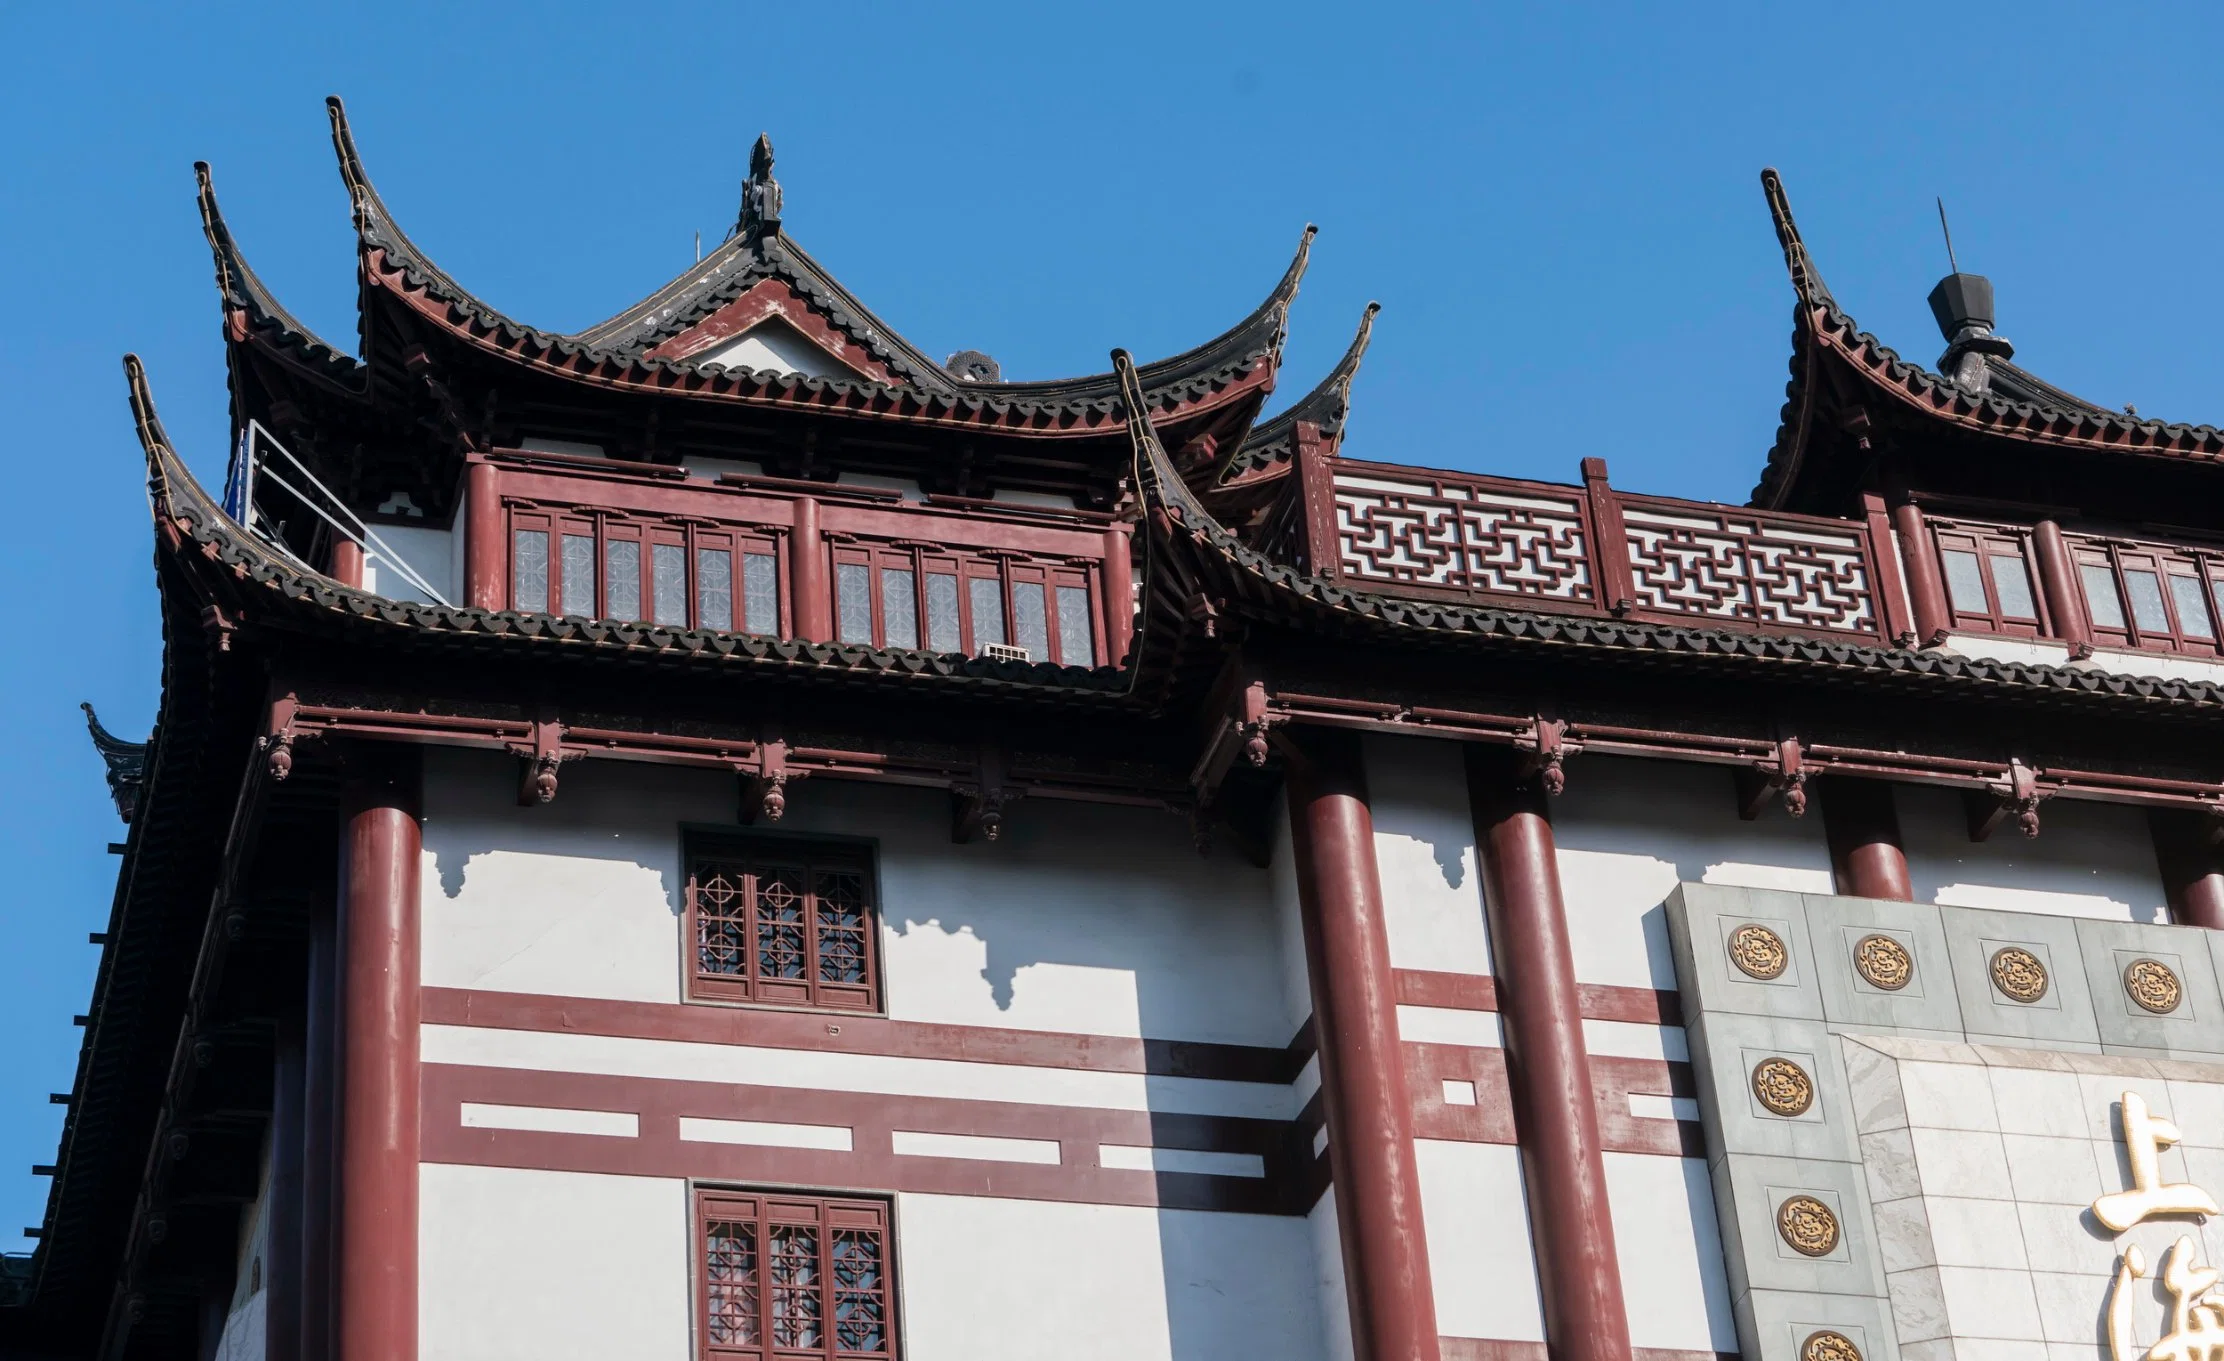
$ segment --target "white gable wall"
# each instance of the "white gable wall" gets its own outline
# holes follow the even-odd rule
[[[807,377],[855,379],[859,376],[790,324],[777,318],[769,318],[734,338],[692,356],[691,362],[700,367],[720,367],[797,374]]]

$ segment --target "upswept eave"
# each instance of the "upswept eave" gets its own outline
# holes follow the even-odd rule
[[[1294,456],[1296,429],[1299,422],[1317,423],[1325,440],[1339,441],[1349,412],[1351,389],[1371,339],[1372,326],[1382,304],[1369,301],[1348,349],[1317,386],[1276,416],[1256,426],[1242,444],[1217,483],[1223,487],[1278,474],[1288,468]]]
[[[547,371],[608,387],[846,410],[870,416],[996,428],[1037,435],[1093,434],[1116,427],[1123,418],[1118,381],[1111,373],[1039,382],[963,382],[952,377],[883,325],[775,226],[755,228],[732,239],[709,259],[633,309],[577,335],[552,334],[517,321],[480,301],[430,260],[400,228],[367,176],[340,100],[327,99],[340,171],[353,201],[366,291],[380,289],[467,342]],[[646,350],[686,329],[765,276],[783,279],[908,381],[898,384],[699,365],[688,359],[649,358]],[[1288,310],[1308,261],[1315,229],[1308,225],[1294,258],[1272,292],[1242,321],[1211,341],[1140,369],[1152,410],[1163,417],[1188,416],[1270,388],[1282,354]]]
[[[1761,508],[1782,508],[1798,481],[1830,384],[1823,370],[1826,364],[1896,409],[1973,432],[2072,449],[2206,460],[2224,457],[2224,431],[2217,427],[2147,419],[2088,403],[2010,363],[1995,362],[1996,385],[2012,395],[1970,390],[1929,369],[1906,360],[1864,330],[1840,307],[1823,282],[1801,237],[1776,170],[1762,172],[1762,183],[1796,297],[1790,373],[1779,428],[1751,502]]]
[[[249,266],[219,207],[209,164],[196,161],[197,199],[204,235],[212,252],[217,288],[226,313],[227,345],[258,344],[340,391],[360,395],[364,385],[361,362],[321,338],[280,303]]]

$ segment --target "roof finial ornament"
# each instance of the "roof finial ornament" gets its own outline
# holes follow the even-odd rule
[[[2015,352],[2010,342],[1994,333],[1995,317],[1993,288],[1987,277],[1959,271],[1941,195],[1937,202],[1951,270],[1930,292],[1928,302],[1948,346],[1938,362],[1938,372],[1965,390],[1980,393],[1989,390],[1991,377],[1988,360],[2008,360]]]
[[[760,134],[751,152],[749,172],[744,186],[736,233],[746,235],[752,232],[777,232],[781,220],[782,190],[773,175],[774,153],[768,134]]]

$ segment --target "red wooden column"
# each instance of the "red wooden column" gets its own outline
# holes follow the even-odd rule
[[[1301,754],[1291,760],[1287,793],[1346,1288],[1356,1361],[1437,1361],[1440,1353],[1411,1124],[1412,1111],[1398,1035],[1395,996],[1361,753],[1356,734],[1312,730],[1300,739]]]
[[[2093,639],[2073,560],[2058,522],[2047,520],[2034,525],[2032,540],[2038,573],[2056,637],[2068,645],[2073,660],[2089,657],[2093,650]]]
[[[349,538],[335,535],[330,552],[330,577],[344,585],[361,589],[365,581],[365,557],[362,545]]]
[[[1467,749],[1467,778],[1480,855],[1501,1022],[1552,1361],[1630,1361],[1632,1354],[1603,1162],[1595,1093],[1588,1061],[1569,932],[1559,881],[1555,845],[1541,780],[1522,770],[1516,752],[1473,745]]]
[[[497,468],[482,459],[475,458],[467,464],[464,514],[466,590],[464,604],[494,612],[508,607],[508,555]]]
[[[1942,642],[1950,631],[1951,617],[1938,562],[1921,508],[1913,500],[1902,497],[1893,507],[1892,513],[1906,567],[1905,579],[1913,612],[1917,647],[1930,647]]]
[[[2149,818],[2173,922],[2224,930],[2224,848],[2211,838],[2216,829],[2215,820],[2206,814],[2172,809],[2150,809]]]
[[[333,1194],[336,1173],[335,1104],[338,1087],[337,1008],[337,922],[333,902],[328,898],[315,904],[311,915],[305,1008],[302,1155],[302,1290],[300,1358],[304,1361],[329,1361],[332,1346],[334,1233]]]
[[[264,1285],[265,1289],[265,1361],[300,1361],[301,1313],[303,1294],[303,1155],[305,1051],[303,1019],[290,1015],[279,1022],[274,1061]]]
[[[826,554],[820,526],[818,501],[803,496],[794,502],[794,524],[789,544],[792,628],[794,637],[803,641],[830,642],[834,640],[831,594]]]
[[[1131,527],[1125,524],[1115,524],[1106,530],[1104,536],[1105,554],[1103,576],[1104,603],[1103,613],[1106,624],[1107,650],[1103,664],[1117,667],[1124,663],[1134,630],[1136,612],[1132,578]]]
[[[1833,775],[1820,782],[1822,810],[1837,892],[1844,895],[1901,901],[1913,901],[1911,881],[1890,784]]]
[[[342,792],[339,1010],[341,1065],[339,1108],[338,1241],[335,1268],[338,1294],[337,1353],[340,1361],[413,1361],[417,1353],[419,1094],[419,769],[414,749],[366,747],[350,754],[352,767]]]

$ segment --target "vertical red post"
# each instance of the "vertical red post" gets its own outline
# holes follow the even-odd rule
[[[1105,664],[1116,667],[1123,664],[1134,632],[1135,606],[1132,571],[1131,530],[1127,524],[1115,524],[1104,533],[1103,607],[1107,644]]]
[[[1440,1353],[1411,1124],[1412,1112],[1400,1046],[1387,936],[1359,740],[1349,732],[1306,732],[1299,757],[1291,760],[1287,796],[1313,1005],[1324,1113],[1356,1361],[1437,1361]]]
[[[1933,549],[1920,506],[1908,499],[1901,499],[1892,511],[1906,568],[1906,576],[1919,648],[1933,646],[1943,641],[1949,632],[1951,621],[1937,557]]]
[[[1833,775],[1820,782],[1821,802],[1827,842],[1831,853],[1836,891],[1842,895],[1913,902],[1913,889],[1890,784]]]
[[[1512,751],[1471,745],[1467,750],[1467,779],[1480,856],[1499,1007],[1552,1361],[1630,1361],[1632,1354],[1598,1126],[1597,1101],[1588,1062],[1570,938],[1558,875],[1555,845],[1540,777],[1525,771]]]
[[[265,1361],[300,1361],[301,1311],[303,1292],[303,1154],[305,1050],[303,1019],[299,1015],[283,1017],[278,1024],[274,1059],[264,1283],[265,1295]]]
[[[802,641],[833,642],[832,602],[828,582],[827,561],[819,521],[819,504],[814,498],[802,497],[794,502],[794,523],[789,548],[794,636]]]
[[[467,464],[464,515],[466,582],[465,604],[492,612],[508,608],[508,551],[497,469],[484,459],[475,457]]]
[[[1627,531],[1618,498],[1609,485],[1607,465],[1602,457],[1586,457],[1579,462],[1589,510],[1589,524],[1593,543],[1591,559],[1595,567],[1594,581],[1597,603],[1614,614],[1624,614],[1634,607],[1634,584]]]
[[[1905,584],[1889,515],[1882,496],[1867,492],[1862,497],[1867,538],[1875,575],[1871,585],[1880,632],[1887,643],[1906,647],[1915,640],[1915,627],[1910,617]]]
[[[2219,829],[2215,818],[2206,813],[2174,809],[2150,809],[2149,820],[2173,922],[2224,930],[2224,850],[2215,837]]]
[[[1304,531],[1302,537],[1302,562],[1306,572],[1333,580],[1341,575],[1341,554],[1334,495],[1334,473],[1318,422],[1300,420],[1295,424],[1293,461],[1297,475],[1298,509]]]
[[[335,1161],[337,1149],[334,1133],[338,1084],[337,1013],[338,957],[337,922],[333,903],[328,897],[313,905],[310,928],[305,1008],[302,1155],[302,1292],[300,1358],[304,1361],[330,1361],[332,1349]]]
[[[417,1351],[419,1088],[419,769],[414,750],[368,747],[350,753],[352,767],[342,791],[340,1027],[341,1073],[339,1140],[337,1285],[339,1361],[414,1361]]]
[[[2037,570],[2055,637],[2067,644],[2073,658],[2082,659],[2091,655],[2093,640],[2073,561],[2058,522],[2044,520],[2034,525],[2032,541]]]
[[[365,558],[362,546],[353,540],[336,534],[331,544],[329,576],[346,586],[361,589],[366,581]]]

